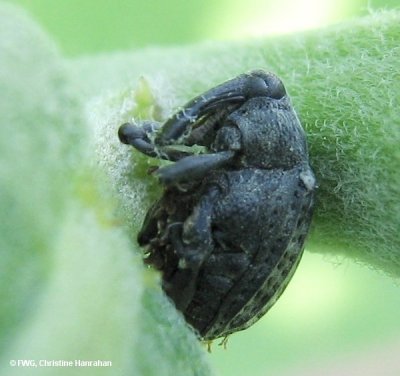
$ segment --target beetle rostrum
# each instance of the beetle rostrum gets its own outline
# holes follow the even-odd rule
[[[259,319],[277,300],[289,282],[300,260],[311,221],[316,183],[309,161],[305,134],[291,104],[282,81],[275,75],[259,70],[255,70],[232,79],[209,90],[190,101],[163,124],[152,121],[144,121],[137,125],[130,123],[122,124],[118,133],[121,142],[132,146],[149,157],[167,159],[174,163],[160,168],[154,173],[164,187],[164,195],[148,210],[137,242],[146,249],[146,262],[162,272],[162,288],[183,314],[187,322],[193,326],[203,340],[211,340],[247,328]],[[193,145],[200,145],[205,152],[194,151]]]

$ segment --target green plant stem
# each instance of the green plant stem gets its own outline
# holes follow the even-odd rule
[[[275,72],[283,79],[308,136],[311,160],[319,182],[318,201],[311,235],[307,247],[312,251],[346,256],[396,276],[400,274],[400,153],[400,113],[399,108],[400,86],[400,11],[384,11],[321,30],[266,39],[226,43],[209,43],[179,48],[148,49],[135,53],[115,54],[106,58],[87,58],[71,62],[78,77],[89,77],[83,91],[90,94],[105,86],[115,89],[122,101],[126,101],[128,90],[137,87],[138,77],[144,75],[152,89],[155,103],[164,109],[164,117],[195,95],[237,74],[256,68],[261,68]],[[108,117],[104,105],[115,111],[115,101],[111,104],[106,100],[102,105],[101,116],[94,116],[96,123],[101,125],[103,116],[107,123],[101,130],[104,135],[102,143],[115,142],[115,132],[121,121],[137,115],[144,108],[121,112],[113,118]],[[107,167],[115,178],[115,167],[109,164]]]

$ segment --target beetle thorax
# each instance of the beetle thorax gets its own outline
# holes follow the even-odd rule
[[[304,132],[296,115],[285,97],[280,100],[276,100],[269,98],[254,98],[246,103],[229,117],[229,120],[233,121],[240,130],[241,138],[242,162],[247,166],[251,166],[269,169],[276,168],[289,169],[302,162],[307,159],[307,150]]]

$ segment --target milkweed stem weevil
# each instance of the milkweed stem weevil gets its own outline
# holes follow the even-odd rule
[[[282,81],[275,75],[258,69],[225,82],[194,98],[163,124],[152,121],[144,121],[138,125],[127,123],[120,127],[118,133],[121,142],[132,146],[149,157],[166,159],[175,162],[157,170],[155,174],[164,188],[163,196],[149,209],[138,237],[138,243],[147,249],[146,262],[162,272],[162,288],[183,314],[187,322],[193,326],[203,340],[211,340],[247,328],[260,318],[277,300],[289,282],[301,258],[304,243],[311,221],[316,183],[309,161],[305,134],[288,98]],[[190,148],[195,145],[204,146],[205,153],[195,154]]]

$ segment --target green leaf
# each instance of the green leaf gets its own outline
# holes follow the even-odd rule
[[[72,80],[68,65],[51,41],[24,13],[12,7],[0,4],[0,88],[1,92],[0,165],[1,176],[0,189],[1,222],[0,233],[0,374],[5,375],[20,375],[22,367],[10,367],[10,360],[31,359],[36,361],[37,368],[29,368],[30,374],[54,374],[56,368],[43,366],[43,360],[59,360],[72,361],[73,366],[57,368],[57,374],[76,374],[75,360],[111,362],[111,366],[81,368],[85,374],[123,375],[165,375],[186,374],[207,375],[211,373],[200,344],[193,333],[160,290],[157,275],[144,269],[141,258],[132,252],[134,247],[123,227],[116,208],[118,200],[110,187],[107,179],[98,167],[92,151],[91,129],[87,128],[83,98],[79,94],[79,85]]]

